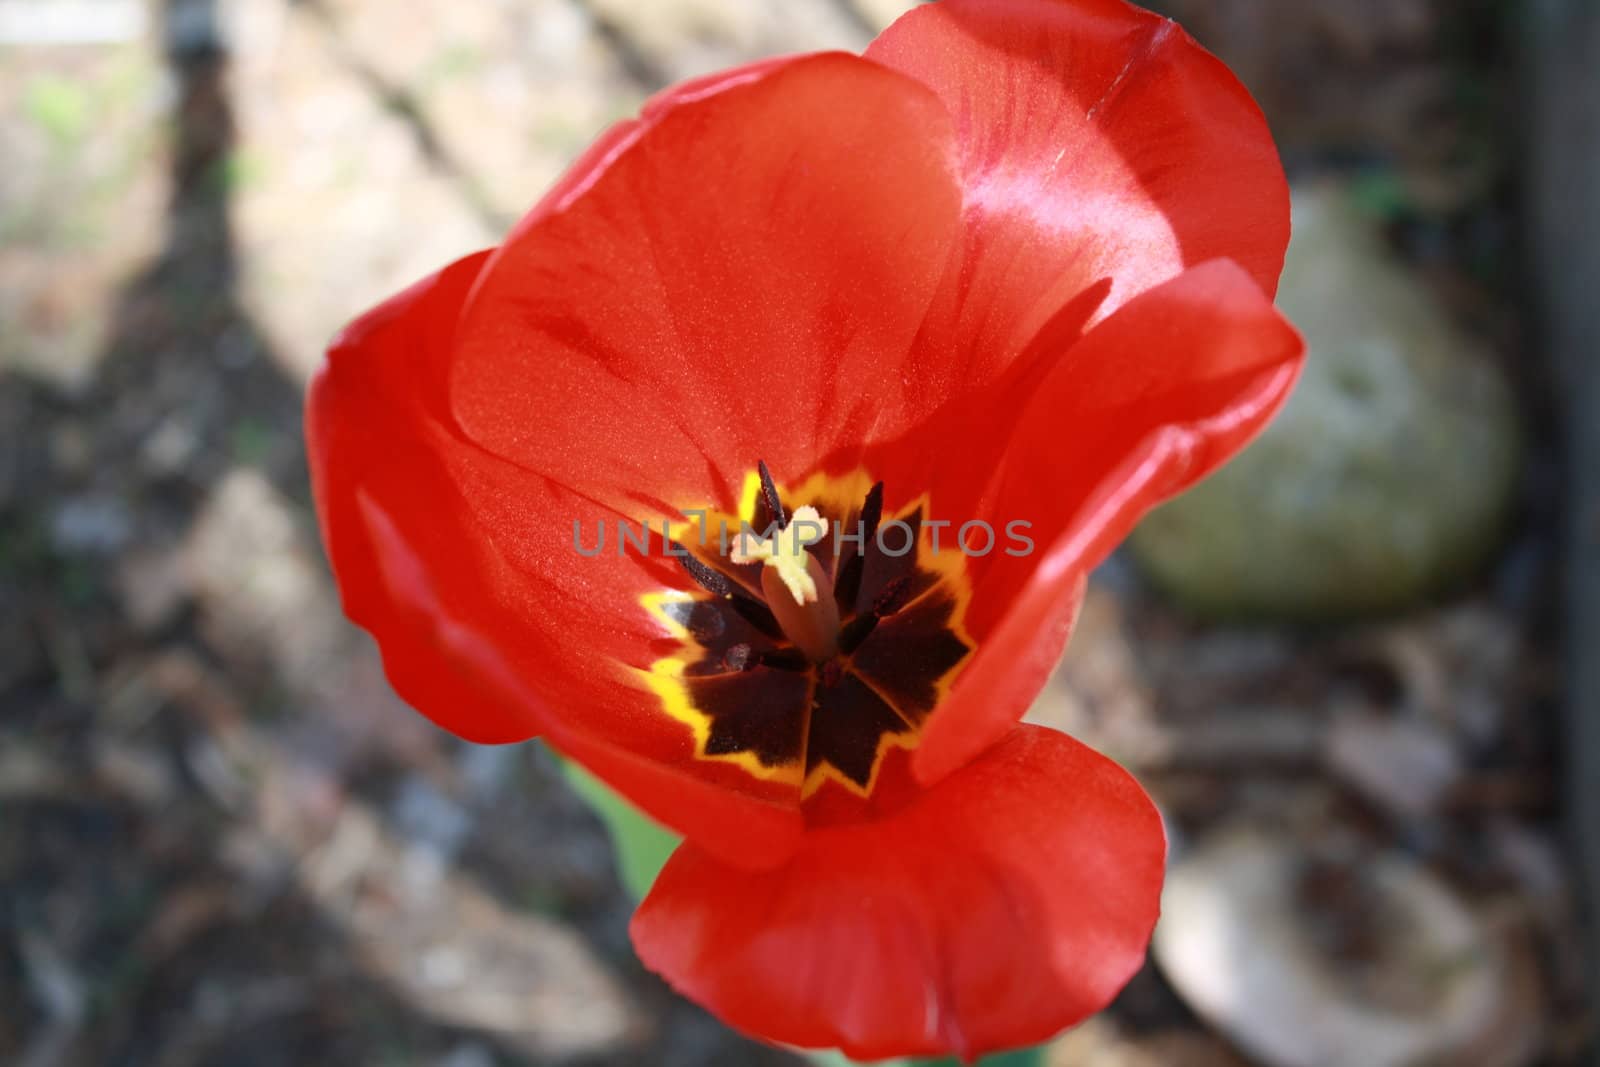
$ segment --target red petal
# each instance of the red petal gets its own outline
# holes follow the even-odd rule
[[[626,677],[621,655],[649,656],[654,629],[643,616],[615,619],[587,610],[567,587],[528,570],[516,552],[502,551],[506,502],[530,501],[547,515],[591,516],[580,499],[565,495],[463,440],[439,403],[458,312],[488,255],[479,252],[413,287],[355,322],[334,344],[308,395],[307,425],[313,481],[324,538],[349,616],[377,637],[390,679],[403,698],[445,728],[476,742],[516,741],[541,733],[673,827],[738,862],[775,864],[789,853],[800,831],[799,816],[748,789],[751,780],[691,759],[685,729],[661,716],[652,696]]]
[[[935,89],[957,120],[966,196],[967,246],[928,322],[924,344],[968,353],[953,365],[970,381],[1006,364],[1062,304],[1104,278],[1113,284],[1102,314],[1187,267],[1216,257],[1239,260],[1269,294],[1275,290],[1289,233],[1288,190],[1269,131],[1250,95],[1226,68],[1173,23],[1119,0],[946,0],[909,11],[873,43],[866,56],[910,74]]]
[[[953,1052],[965,1056],[1036,1043],[1104,1007],[1140,966],[1158,912],[1165,848],[1159,814],[1136,782],[1114,763],[1063,734],[1024,725],[972,763],[885,820],[814,830],[787,866],[760,874],[732,870],[690,844],[674,853],[632,921],[632,938],[643,962],[735,1028],[777,1042],[810,1048],[837,1047],[857,1059]]]
[[[763,457],[781,479],[799,478],[842,445],[852,450],[872,430],[892,432],[921,413],[903,410],[894,392],[954,238],[960,202],[950,121],[939,101],[922,85],[858,57],[831,54],[794,59],[666,112],[579,192],[516,233],[489,266],[467,312],[452,378],[454,409],[467,431],[490,450],[606,503],[655,515],[669,506],[735,506],[742,474]]]
[[[1110,552],[1146,510],[1213,470],[1257,433],[1285,399],[1301,364],[1304,342],[1242,269],[1227,260],[1202,265],[1131,301],[1083,337],[1052,368],[1017,421],[990,504],[989,519],[999,532],[1012,520],[1028,521],[1034,552],[1015,558],[1001,549],[972,563],[975,587],[966,622],[981,645],[945,703],[932,715],[914,757],[917,778],[930,783],[959,766],[1009,729],[1038,692],[1063,646],[1086,574]]]
[[[486,251],[465,258],[395,296],[348,327],[331,345],[329,357],[310,383],[306,415],[311,474],[324,543],[338,579],[345,610],[352,619],[377,635],[401,695],[454,731],[483,742],[521,740],[540,731],[531,709],[514,705],[495,718],[478,717],[479,701],[462,698],[474,686],[448,662],[428,671],[419,667],[440,657],[429,654],[438,629],[450,627],[449,618],[427,619],[400,588],[420,579],[391,548],[404,526],[413,539],[407,553],[435,557],[441,570],[429,579],[452,592],[451,604],[441,606],[452,615],[500,616],[500,609],[476,575],[500,570],[504,564],[464,521],[466,511],[437,454],[445,434],[427,406],[429,379],[438,372],[428,356],[448,346],[455,313],[490,253]],[[412,519],[427,509],[435,521],[421,522]],[[464,705],[473,711],[458,717],[452,709]]]
[[[604,131],[551,187],[532,210],[519,221],[508,236],[508,241],[519,239],[551,213],[562,211],[593,184],[603,172],[660,119],[680,104],[691,103],[764,76],[768,72],[793,61],[793,57],[772,57],[741,66],[700,76],[667,88],[646,101],[638,118],[622,120]]]
[[[441,725],[476,741],[516,740],[541,732],[664,822],[738,864],[778,863],[801,830],[793,784],[757,781],[735,767],[695,760],[690,730],[668,717],[630,669],[660,656],[661,631],[638,604],[641,592],[685,580],[668,561],[577,554],[571,524],[616,523],[616,506],[662,516],[671,504],[730,503],[738,470],[783,445],[804,451],[829,434],[820,422],[809,437],[783,427],[829,389],[851,400],[855,419],[879,414],[862,403],[880,346],[902,353],[924,309],[957,212],[948,129],[938,102],[919,85],[859,59],[837,56],[767,63],[681,86],[607,134],[513,234],[510,251],[457,265],[369,314],[341,337],[313,387],[307,415],[324,530],[351,616],[377,635],[397,690]],[[447,394],[451,380],[490,395],[476,413],[507,395],[501,430],[527,429],[545,451],[511,450],[524,465],[505,462],[465,437]],[[729,433],[727,404],[694,410],[642,367],[604,368],[589,359],[599,338],[641,358],[656,358],[684,388],[739,401],[751,427],[780,436],[754,445]],[[698,369],[680,352],[634,344],[628,330],[690,330],[697,309],[710,340],[732,306],[745,322],[775,324],[764,338],[734,330],[704,350]],[[513,344],[474,378],[463,308],[470,295],[487,331],[508,330]],[[516,345],[542,336],[526,322],[531,306],[557,329],[552,352]],[[625,402],[606,388],[610,372],[633,375],[638,388]],[[842,282],[823,268],[843,254],[860,268]],[[770,229],[801,234],[803,248],[751,236]],[[838,379],[820,374],[840,353],[860,357]],[[650,276],[651,293],[636,291],[627,261]],[[699,448],[726,439],[743,445],[708,458]],[[667,431],[678,451],[649,461]],[[686,470],[695,494],[680,493],[670,478]],[[770,258],[764,271],[743,256],[748,245]],[[866,266],[870,251],[907,255]],[[768,359],[728,365],[729,353]],[[739,467],[716,478],[718,462]]]

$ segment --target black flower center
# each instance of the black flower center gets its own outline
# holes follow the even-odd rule
[[[963,558],[948,546],[937,552],[923,535],[925,500],[885,518],[881,481],[863,492],[865,475],[834,478],[815,476],[785,498],[762,464],[752,512],[725,534],[713,523],[704,544],[673,544],[698,590],[647,598],[647,604],[680,638],[681,650],[653,665],[651,683],[669,712],[694,727],[699,757],[737,762],[758,777],[794,780],[808,796],[830,777],[857,794],[869,793],[885,753],[892,747],[913,747],[919,730],[974,649],[961,624],[968,595]],[[781,540],[804,520],[824,529],[804,531],[804,547]]]

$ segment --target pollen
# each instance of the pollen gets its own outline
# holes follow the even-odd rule
[[[729,551],[732,562],[742,565],[760,562],[774,571],[797,605],[809,605],[818,602],[818,591],[815,577],[811,574],[809,546],[818,542],[827,535],[828,523],[814,507],[808,505],[796,509],[785,527],[773,530],[768,537],[753,540],[749,531],[742,531]]]

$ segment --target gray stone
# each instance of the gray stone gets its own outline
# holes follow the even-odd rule
[[[1199,487],[1150,515],[1133,535],[1134,553],[1156,582],[1195,611],[1215,615],[1316,619],[1403,608],[1473,573],[1498,542],[1518,475],[1521,439],[1515,403],[1502,374],[1478,344],[1455,327],[1425,289],[1385,249],[1381,236],[1336,186],[1317,186],[1295,194],[1295,229],[1278,304],[1305,335],[1310,346],[1303,378],[1280,416],[1245,453]]]
[[[1192,1009],[1263,1067],[1520,1067],[1532,1061],[1548,1025],[1544,992],[1528,969],[1530,943],[1516,925],[1491,922],[1457,889],[1413,858],[1398,852],[1356,846],[1340,831],[1318,833],[1306,827],[1237,821],[1214,827],[1170,865],[1151,953],[1174,988]]]

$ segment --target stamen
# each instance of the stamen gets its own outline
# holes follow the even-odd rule
[[[718,596],[729,596],[734,590],[734,583],[725,575],[690,554],[680,545],[675,548],[684,553],[678,557],[682,566],[701,587]]]
[[[768,608],[727,575],[716,569],[684,550],[684,554],[678,556],[680,563],[686,572],[705,590],[728,601],[737,613],[759,631],[772,638],[783,638],[783,630]],[[719,624],[725,626],[720,616],[712,615]]]
[[[829,575],[807,548],[826,536],[829,524],[815,507],[808,505],[796,509],[791,517],[769,536],[753,540],[749,528],[742,529],[728,555],[734,564],[763,563],[761,583],[767,606],[785,635],[810,661],[823,663],[838,653],[839,609],[834,597],[820,597],[818,590],[829,581]],[[782,513],[776,490],[762,465],[763,494],[768,494],[767,507],[778,514]]]
[[[752,647],[747,643],[742,642],[733,645],[727,649],[723,656],[723,664],[731,670],[737,672],[742,672],[750,666],[753,655]]]
[[[868,492],[858,517],[859,543],[853,543],[849,554],[839,566],[834,586],[834,598],[842,612],[854,611],[865,564],[865,547],[875,539],[882,513],[884,483],[880,481]]]
[[[864,501],[860,518],[864,535],[862,544],[876,536],[882,513],[884,489],[884,482],[878,481],[869,491]]]
[[[759,665],[779,670],[792,671],[803,671],[809,669],[811,665],[810,661],[803,652],[793,648],[782,648],[759,652],[757,659]]]
[[[847,655],[854,652],[866,639],[876,627],[880,617],[869,612],[858,616],[845,623],[841,630],[838,643],[840,652]]]
[[[811,663],[804,653],[795,648],[756,650],[748,643],[740,642],[728,648],[722,658],[723,665],[733,672],[742,672],[762,667],[786,671],[802,671],[810,668]]]
[[[770,472],[763,459],[757,462],[762,497],[772,517],[780,530],[788,526],[789,520]]]
[[[905,606],[911,586],[906,576],[900,576],[888,582],[876,598],[871,609],[857,616],[844,625],[838,639],[839,650],[846,655],[854,652],[874,630],[881,619],[896,613]]]
[[[783,629],[766,605],[753,597],[744,594],[740,591],[729,597],[728,601],[738,615],[768,637],[779,639],[784,636]]]
[[[911,744],[954,671],[960,669],[976,644],[964,632],[962,614],[970,592],[964,577],[923,566],[917,558],[895,562],[875,540],[885,514],[883,482],[873,485],[858,501],[840,500],[842,485],[816,475],[805,483],[809,495],[784,501],[764,462],[757,477],[746,476],[738,510],[738,539],[719,538],[721,556],[702,547],[697,555],[674,543],[673,553],[701,591],[643,600],[682,637],[684,651],[669,656],[670,671],[651,669],[652,686],[675,719],[690,711],[697,729],[696,757],[734,760],[757,776],[800,768],[802,799],[830,780],[860,796],[870,796],[888,739]],[[902,514],[915,548],[923,510],[915,503]],[[836,523],[853,527],[850,537],[819,548]]]
[[[901,575],[887,582],[874,601],[871,612],[880,618],[895,614],[908,603],[911,584],[907,576]]]
[[[788,526],[775,532],[769,537],[751,543],[748,529],[740,532],[730,551],[730,560],[740,565],[762,562],[769,568],[774,568],[796,603],[809,604],[817,602],[817,584],[810,572],[808,546],[824,537],[829,525],[816,509],[808,505],[796,510]]]

